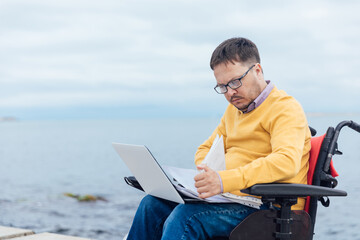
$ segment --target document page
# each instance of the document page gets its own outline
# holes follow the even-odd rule
[[[199,199],[196,187],[195,186],[195,182],[194,177],[199,173],[197,170],[172,167],[168,166],[161,166],[167,174],[169,178],[171,178],[177,190],[187,196],[192,198]],[[228,193],[217,195],[201,200],[213,203],[229,203],[234,202],[249,206],[255,208],[259,209],[262,203],[260,199],[254,197],[248,196],[239,196]]]
[[[202,162],[202,164],[205,164],[213,170],[218,171],[224,170],[226,169],[225,162],[225,156],[224,147],[223,136],[221,136],[217,135],[208,153],[205,158]]]

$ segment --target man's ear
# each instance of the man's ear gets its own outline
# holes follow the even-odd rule
[[[259,63],[257,63],[255,67],[256,72],[257,74],[261,72],[261,74],[263,74],[263,70],[261,64]]]

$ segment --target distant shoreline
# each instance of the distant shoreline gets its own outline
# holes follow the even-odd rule
[[[6,122],[13,121],[17,121],[17,118],[13,117],[0,117],[0,122]]]
[[[306,116],[309,117],[323,117],[340,116],[359,116],[360,114],[359,112],[305,112]]]

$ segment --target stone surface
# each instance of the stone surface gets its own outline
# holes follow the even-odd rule
[[[41,234],[36,234],[23,237],[15,238],[11,239],[14,240],[89,240],[91,239],[76,237],[63,235],[50,233],[39,233]]]
[[[34,232],[30,230],[24,229],[15,228],[11,227],[6,227],[0,226],[0,240],[11,239],[16,237],[20,237],[34,234]]]

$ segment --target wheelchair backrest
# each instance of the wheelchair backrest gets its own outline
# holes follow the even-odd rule
[[[323,186],[327,187],[332,188],[336,187],[338,181],[334,178],[339,175],[338,174],[335,169],[331,160],[330,164],[328,168],[326,168],[327,163],[327,159],[329,152],[331,144],[338,139],[334,139],[334,127],[329,127],[327,131],[324,135],[316,137],[312,137],[311,142],[311,149],[310,153],[309,162],[308,178],[307,180],[309,185]],[[312,220],[312,224],[315,224],[317,208],[318,201],[320,200],[324,206],[329,206],[329,200],[319,199],[315,197],[307,197],[305,208],[304,210],[309,213]],[[337,144],[336,142],[333,144]]]

